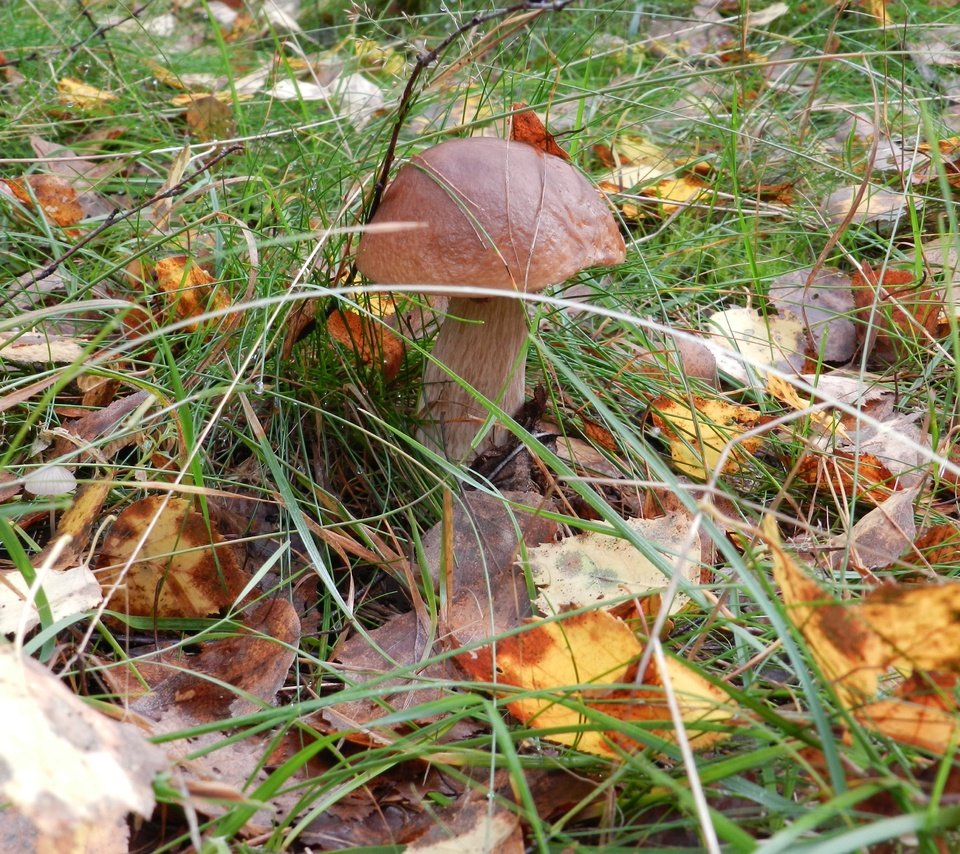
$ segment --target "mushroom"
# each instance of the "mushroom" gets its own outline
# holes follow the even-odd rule
[[[382,227],[362,234],[356,266],[369,280],[385,284],[424,284],[449,286],[451,299],[424,375],[422,414],[440,430],[425,437],[457,463],[466,457],[487,417],[487,409],[476,399],[482,395],[513,416],[523,403],[525,390],[525,347],[529,323],[524,302],[513,294],[536,291],[565,280],[586,267],[617,264],[624,259],[625,246],[613,216],[595,188],[566,161],[521,142],[487,137],[445,141],[420,153],[399,169],[371,222]],[[457,286],[480,286],[504,291],[504,297],[484,298],[457,294]],[[474,448],[479,453],[503,442],[507,431],[496,425]],[[391,223],[417,223],[421,226],[412,230],[382,228]],[[457,375],[467,387],[450,378]]]

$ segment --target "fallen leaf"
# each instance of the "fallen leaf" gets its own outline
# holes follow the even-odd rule
[[[338,307],[327,318],[327,331],[331,338],[339,344],[353,351],[363,364],[370,366],[378,365],[387,383],[395,378],[399,372],[403,362],[405,351],[403,340],[378,318],[361,314],[353,309],[344,311]]]
[[[209,96],[193,99],[183,116],[193,136],[197,139],[204,142],[227,139],[235,135],[236,125],[231,104],[217,97]]]
[[[166,617],[197,617],[209,615],[233,603],[247,582],[247,576],[240,568],[231,546],[225,542],[216,531],[208,528],[202,515],[193,511],[190,501],[153,496],[136,502],[125,509],[113,524],[103,544],[98,563],[98,572],[104,590],[109,593],[109,607],[130,615]],[[149,526],[150,530],[140,547],[140,541]]]
[[[221,285],[207,272],[200,266],[185,256],[180,255],[162,259],[153,268],[159,289],[171,297],[177,317],[181,319],[195,318],[207,312],[224,310],[230,306],[230,299]],[[194,323],[186,327],[190,331],[196,331],[198,324]]]
[[[449,659],[422,666],[417,665],[435,653],[426,646],[432,638],[429,629],[420,625],[416,613],[408,612],[388,619],[383,625],[370,631],[367,636],[355,635],[337,650],[335,668],[347,687],[353,687],[377,678],[376,696],[337,703],[321,711],[321,716],[330,726],[322,729],[343,732],[347,740],[366,745],[381,745],[391,743],[401,736],[397,726],[378,726],[376,721],[400,710],[408,710],[434,701],[449,694],[448,684],[457,680],[459,673]],[[436,719],[435,715],[426,712],[416,721],[423,722]],[[386,680],[381,677],[407,669],[405,674]]]
[[[40,174],[27,176],[23,179],[7,179],[3,181],[17,199],[27,207],[33,207],[35,203],[39,206],[48,222],[66,228],[76,224],[85,218],[85,212],[76,190],[66,179],[55,175]]]
[[[877,456],[834,447],[831,451],[822,453],[804,452],[796,466],[796,474],[799,479],[819,490],[825,490],[840,497],[841,502],[852,496],[859,498],[868,498],[878,503],[882,502],[893,493],[895,477]]]
[[[87,342],[73,338],[32,333],[0,333],[0,364],[5,361],[21,364],[46,363],[68,364],[84,359],[88,353]]]
[[[159,748],[147,742],[135,727],[108,719],[85,704],[39,663],[20,655],[12,645],[0,645],[0,717],[15,737],[4,738],[0,744],[0,764],[3,768],[0,790],[8,812],[16,812],[31,824],[37,839],[29,850],[71,852],[95,850],[99,852],[127,851],[123,831],[127,814],[132,812],[149,819],[154,807],[153,778],[168,766]],[[86,846],[92,838],[94,848]]]
[[[919,202],[913,197],[902,193],[880,188],[869,187],[855,207],[853,206],[860,191],[860,187],[846,187],[832,193],[822,204],[821,209],[828,222],[833,225],[838,225],[849,218],[852,223],[867,224],[877,222],[892,224],[908,218],[907,210],[908,206],[919,207]]]
[[[914,519],[914,507],[917,497],[917,490],[910,490],[892,494],[853,525],[848,535],[832,538],[828,562],[833,568],[838,569],[848,561],[852,567],[869,576],[876,570],[887,568],[894,564],[912,543],[916,535],[916,527]]]
[[[514,103],[510,108],[514,111],[510,121],[510,139],[528,144],[539,149],[547,154],[569,160],[569,155],[557,144],[555,139],[547,130],[544,124],[532,109],[522,103]]]
[[[301,629],[300,620],[293,605],[284,598],[264,600],[251,608],[237,634],[204,644],[197,655],[187,660],[186,665],[155,686],[152,691],[131,703],[131,710],[153,720],[164,721],[157,731],[166,732],[193,724],[225,720],[256,712],[269,705],[283,684],[296,658]]]
[[[68,108],[76,107],[87,110],[97,109],[117,99],[116,95],[108,91],[102,90],[71,77],[63,77],[57,83],[60,103]]]
[[[705,343],[717,359],[717,368],[749,386],[765,383],[765,368],[769,366],[786,373],[801,373],[806,366],[808,345],[805,324],[793,314],[780,316],[772,315],[763,316],[760,312],[745,308],[734,308],[714,313],[707,322],[706,329],[710,336]],[[750,361],[745,361],[732,354],[739,354]]]
[[[762,435],[739,438],[747,431],[770,420],[764,415],[746,406],[732,404],[722,400],[690,396],[693,409],[687,403],[664,397],[654,400],[650,405],[652,420],[663,432],[670,444],[671,456],[677,469],[687,476],[701,480],[709,480],[720,461],[722,452],[730,445],[731,450],[724,461],[722,472],[732,474],[748,471],[764,439]]]
[[[773,516],[767,516],[763,523],[763,537],[771,550],[774,576],[781,589],[790,619],[803,635],[822,672],[833,684],[841,701],[849,710],[858,708],[877,694],[880,680],[892,667],[905,674],[942,670],[959,671],[960,665],[960,583],[919,585],[884,584],[872,590],[861,600],[841,603],[805,574],[782,546]]]
[[[916,283],[911,271],[890,269],[875,272],[867,262],[861,262],[861,268],[853,275],[853,294],[859,320],[858,333],[865,348],[875,361],[883,365],[894,365],[916,348],[926,349],[937,333],[940,314],[943,307],[943,295],[937,287],[922,283]]]
[[[539,589],[537,604],[543,613],[556,613],[569,605],[579,607],[626,595],[641,597],[662,589],[669,583],[669,578],[628,541],[617,536],[591,532],[528,549],[527,554],[532,579]],[[699,584],[701,547],[699,535],[689,542],[690,549],[680,564],[680,552],[687,544],[690,525],[689,515],[682,513],[671,513],[654,519],[629,519],[626,523],[638,537],[664,553],[664,559],[673,571],[680,570],[688,584]],[[681,589],[671,602],[670,613],[677,613],[690,599]]]
[[[456,661],[476,679],[510,686],[538,695],[512,699],[513,694],[505,694],[506,705],[518,720],[544,731],[543,738],[603,756],[619,756],[619,749],[636,750],[641,744],[598,727],[594,715],[598,712],[625,720],[662,723],[652,731],[664,739],[673,738],[673,725],[662,690],[629,687],[634,680],[630,670],[643,653],[642,645],[625,622],[601,610],[563,616],[561,620],[533,621],[524,632],[503,638],[492,645],[460,653]],[[730,719],[729,697],[677,659],[667,659],[668,678],[675,687],[683,721],[694,731],[700,722],[721,722]],[[691,741],[696,747],[715,742],[719,732],[691,734]]]
[[[854,320],[854,304],[851,278],[840,271],[821,267],[809,283],[812,268],[801,268],[779,276],[770,283],[768,294],[771,301],[781,314],[789,313],[800,320],[813,346],[812,351],[815,357],[828,362],[841,363],[849,361],[855,353],[858,342]]]

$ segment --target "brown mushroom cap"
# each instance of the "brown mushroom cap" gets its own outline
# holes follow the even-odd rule
[[[399,169],[372,221],[379,225],[391,223],[424,223],[421,229],[365,232],[358,247],[357,266],[368,279],[385,284],[456,284],[533,291],[561,282],[588,266],[619,264],[625,256],[625,246],[614,218],[594,187],[567,162],[524,143],[491,138],[450,140],[425,150]]]

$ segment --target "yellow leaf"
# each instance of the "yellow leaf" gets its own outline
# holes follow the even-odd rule
[[[590,710],[626,721],[656,723],[652,731],[663,739],[674,739],[673,724],[659,675],[648,673],[644,685],[634,688],[635,666],[644,648],[625,622],[601,610],[568,616],[560,621],[537,621],[529,631],[500,640],[494,645],[458,655],[458,662],[473,676],[489,680],[494,672],[497,681],[538,695],[506,701],[513,716],[535,728],[558,731],[544,733],[543,738],[603,756],[618,756],[622,750],[637,750],[641,743],[615,730],[607,731],[597,728],[596,717]],[[700,722],[723,722],[733,715],[727,696],[680,660],[667,659],[666,674],[677,697],[684,724],[695,730]],[[691,733],[690,738],[696,747],[706,747],[726,736],[725,731]]]
[[[74,106],[83,109],[95,109],[109,102],[116,101],[118,97],[111,92],[99,89],[74,78],[65,77],[57,82],[60,103],[66,106]]]
[[[670,443],[671,456],[678,470],[691,477],[707,481],[720,462],[721,453],[728,444],[746,431],[764,422],[766,417],[748,407],[714,399],[709,400],[693,396],[694,410],[686,403],[663,397],[651,403],[653,421],[664,433]],[[745,468],[762,443],[763,436],[750,437],[735,444],[724,462],[723,473],[736,473]]]

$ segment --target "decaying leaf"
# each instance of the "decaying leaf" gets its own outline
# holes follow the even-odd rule
[[[537,603],[543,613],[557,613],[567,604],[579,607],[610,599],[618,599],[626,595],[643,597],[666,586],[669,578],[628,541],[616,536],[591,532],[529,549],[528,556],[532,578],[540,590]],[[630,519],[625,523],[643,540],[663,551],[665,560],[691,584],[699,584],[701,547],[699,535],[689,541],[690,518],[686,513],[669,513],[656,519]],[[671,613],[678,612],[690,598],[680,590],[669,607]],[[687,545],[690,550],[685,554],[680,553]]]
[[[9,806],[3,813],[18,814],[28,823],[25,835],[19,839],[19,850],[70,852],[93,851],[112,853],[126,851],[126,815],[131,812],[149,818],[154,807],[153,776],[168,766],[159,748],[147,742],[134,726],[112,721],[89,707],[39,663],[21,656],[11,645],[0,645],[0,714],[9,735],[0,741],[0,793]]]
[[[207,526],[203,516],[193,510],[190,501],[156,496],[143,499],[127,507],[112,525],[102,547],[98,572],[104,591],[110,594],[110,608],[132,615],[155,615],[159,617],[193,617],[206,616],[232,604],[247,582],[247,576],[240,568],[231,546]],[[149,526],[142,548],[138,546]]]
[[[637,749],[639,742],[609,733],[594,718],[597,712],[624,720],[663,723],[653,731],[662,738],[673,738],[671,718],[662,691],[646,687],[634,688],[632,668],[642,655],[642,645],[625,622],[600,610],[529,623],[527,631],[498,640],[497,644],[461,653],[457,658],[459,664],[478,680],[494,682],[538,695],[510,700],[511,694],[505,694],[507,706],[515,718],[544,731],[544,738],[604,756],[619,756],[619,750]],[[682,661],[667,658],[667,676],[673,685],[693,745],[705,746],[716,741],[717,732],[696,732],[698,723],[709,721],[714,724],[731,718],[729,698]]]
[[[760,413],[746,406],[733,404],[717,399],[708,399],[692,396],[693,410],[687,403],[663,397],[651,402],[651,417],[669,441],[672,460],[680,472],[698,480],[709,480],[721,459],[721,454],[729,444],[731,450],[723,463],[723,472],[733,474],[749,469],[752,456],[758,451],[763,441],[762,434],[740,438],[746,431],[766,422],[767,418]]]
[[[155,264],[154,271],[158,287],[172,298],[177,317],[183,319],[198,317],[204,313],[226,309],[230,304],[230,299],[223,287],[207,271],[187,257],[182,255],[162,259]],[[192,324],[187,327],[189,331],[196,331],[198,324]]]
[[[879,503],[891,495],[895,488],[895,477],[879,458],[874,455],[838,448],[834,448],[825,453],[805,452],[796,465],[796,477],[819,490],[840,496],[842,501],[852,496],[868,498]]]

